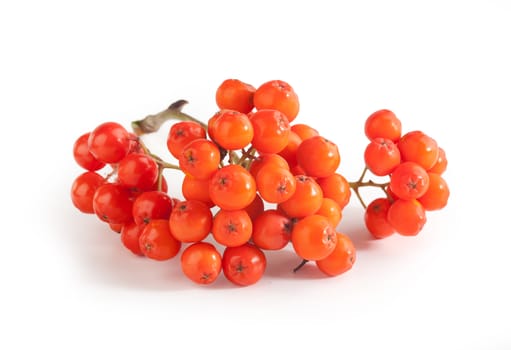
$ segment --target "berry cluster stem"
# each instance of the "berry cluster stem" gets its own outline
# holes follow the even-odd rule
[[[170,105],[168,108],[158,113],[153,115],[149,115],[142,119],[137,121],[133,121],[131,124],[133,130],[138,136],[149,133],[157,132],[163,123],[169,120],[192,121],[197,123],[201,125],[201,127],[207,130],[207,125],[199,120],[183,112],[182,113],[182,108],[189,103],[185,100],[178,100]]]
[[[163,169],[171,169],[180,170],[179,166],[165,161],[160,157],[157,155],[151,152],[140,138],[139,137],[138,142],[144,153],[148,155],[152,158],[153,158],[156,163]]]
[[[302,260],[293,270],[294,273],[298,272],[301,268],[309,262],[310,261],[306,259],[302,259]]]
[[[139,136],[137,141],[143,152],[149,156],[158,164],[158,168],[157,187],[158,191],[162,191],[163,177],[163,170],[166,169],[171,169],[180,170],[180,166],[164,161],[162,158],[155,154],[151,152]]]
[[[249,168],[255,156],[256,150],[253,146],[251,146],[246,150],[242,150],[242,155],[237,164],[241,165],[242,166],[247,169]]]
[[[360,193],[360,187],[375,187],[379,188],[384,192],[387,197],[388,195],[386,189],[390,182],[381,183],[377,183],[372,180],[364,181],[364,178],[367,172],[368,168],[364,167],[361,175],[358,180],[353,182],[349,182],[350,187],[353,191],[357,197],[364,209],[368,208]]]

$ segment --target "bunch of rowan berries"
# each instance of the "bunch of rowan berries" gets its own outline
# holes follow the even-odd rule
[[[236,285],[251,285],[260,280],[266,268],[266,251],[285,249],[290,245],[302,262],[295,270],[312,260],[322,272],[329,276],[339,275],[351,269],[356,259],[356,250],[349,236],[337,231],[344,208],[349,203],[352,189],[365,206],[359,192],[361,186],[381,187],[386,195],[373,201],[366,207],[365,224],[374,237],[383,238],[395,232],[405,235],[417,235],[425,221],[425,210],[436,210],[446,205],[450,190],[441,176],[447,164],[445,154],[432,138],[418,131],[401,135],[401,123],[390,110],[377,111],[366,120],[365,131],[370,141],[365,153],[366,168],[358,182],[349,183],[338,171],[341,159],[337,145],[321,136],[312,126],[294,122],[299,112],[299,97],[288,83],[278,80],[269,81],[256,88],[237,79],[226,79],[216,90],[217,111],[204,123],[182,112],[183,101],[179,101],[160,113],[132,123],[133,133],[117,122],[105,122],[78,138],[73,146],[74,158],[85,171],[74,180],[71,191],[72,202],[81,212],[93,214],[119,234],[122,244],[134,254],[165,262],[179,255],[183,274],[198,284],[211,284],[222,274]],[[150,151],[143,142],[143,134],[158,130],[168,119],[176,119],[169,128],[166,146],[177,164],[167,162]],[[163,172],[168,168],[185,174],[181,186],[182,198],[170,197]],[[380,184],[362,181],[367,169],[378,176],[390,176],[390,183]],[[105,176],[98,171],[107,165],[112,169]]]
[[[389,176],[389,183],[382,184],[385,195],[372,201],[366,208],[365,221],[367,229],[377,238],[384,238],[396,232],[402,235],[409,236],[417,235],[422,229],[426,221],[426,211],[438,210],[446,207],[450,192],[447,184],[442,176],[447,166],[447,160],[445,152],[432,137],[419,130],[410,131],[402,135],[400,120],[390,110],[381,110],[374,113],[365,121],[365,133],[370,141],[364,153],[366,169],[378,176]]]

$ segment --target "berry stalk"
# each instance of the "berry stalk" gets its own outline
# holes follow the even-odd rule
[[[388,198],[389,196],[386,190],[390,182],[381,183],[377,183],[372,180],[364,181],[364,178],[368,170],[367,166],[363,170],[361,175],[358,180],[353,182],[349,182],[349,185],[357,197],[364,209],[367,209],[367,206],[361,195],[359,191],[361,187],[375,187],[380,188]]]
[[[183,112],[182,113],[182,108],[189,102],[185,100],[178,100],[170,105],[168,108],[158,113],[153,115],[149,115],[142,119],[131,123],[132,128],[136,135],[141,135],[156,132],[158,131],[162,124],[169,120],[193,121],[199,124],[207,131],[207,125],[199,120]]]

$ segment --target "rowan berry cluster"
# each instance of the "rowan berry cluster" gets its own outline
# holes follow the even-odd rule
[[[388,110],[380,110],[369,116],[365,124],[365,133],[370,141],[365,150],[364,155],[366,169],[378,176],[388,176],[389,180],[387,183],[362,182],[365,170],[357,183],[350,184],[360,199],[359,187],[365,184],[379,187],[384,191],[384,196],[373,200],[366,208],[365,217],[365,224],[370,233],[377,238],[384,238],[396,232],[402,235],[409,236],[417,235],[422,229],[426,221],[426,211],[440,210],[446,206],[450,194],[448,186],[442,175],[447,168],[447,160],[445,152],[434,139],[423,132],[417,130],[408,132],[402,135],[401,122],[394,113]]]
[[[367,119],[365,131],[370,141],[365,153],[366,168],[358,182],[349,183],[338,171],[341,158],[336,144],[326,139],[313,127],[295,122],[299,109],[298,96],[289,84],[279,80],[269,81],[256,88],[237,79],[226,79],[216,90],[217,112],[204,123],[182,112],[185,101],[178,101],[162,112],[132,123],[133,133],[116,122],[106,122],[79,137],[73,147],[74,159],[85,171],[74,180],[71,191],[72,202],[81,212],[94,214],[120,234],[121,243],[134,254],[160,261],[169,260],[179,255],[183,274],[198,284],[211,284],[222,274],[233,283],[241,286],[255,284],[265,273],[267,252],[283,249],[290,245],[302,262],[295,271],[309,261],[314,261],[319,270],[329,276],[339,275],[351,269],[356,259],[356,249],[348,236],[336,230],[341,220],[343,210],[350,200],[352,188],[364,206],[359,187],[374,186],[384,189],[385,197],[376,199],[367,206],[365,220],[368,229],[375,237],[382,238],[396,232],[406,235],[417,234],[425,222],[424,210],[434,210],[445,206],[449,193],[445,182],[440,175],[447,164],[444,153],[431,138],[420,132],[412,132],[401,136],[401,124],[392,112],[385,110],[376,112]],[[168,150],[178,164],[173,164],[152,153],[143,142],[143,134],[157,131],[168,119],[173,119],[166,142]],[[168,186],[163,173],[166,168],[184,172],[181,186],[182,198],[172,198],[167,194]],[[367,169],[379,176],[390,176],[390,182],[383,184],[362,181]],[[104,176],[97,172],[108,164],[112,171]]]

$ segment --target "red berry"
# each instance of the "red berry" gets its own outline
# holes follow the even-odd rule
[[[379,138],[374,138],[368,145],[364,153],[364,158],[367,168],[374,174],[378,176],[384,176],[390,174],[401,162],[400,152],[396,144],[389,139]]]
[[[229,109],[244,113],[248,113],[254,108],[253,99],[256,89],[251,85],[243,82],[237,79],[227,79],[216,89],[216,100],[217,106],[221,109]]]
[[[222,259],[221,255],[218,251],[212,244],[204,242],[198,242],[190,245],[184,250],[181,256],[181,265],[184,275],[197,284],[212,284],[218,277],[222,268]]]
[[[303,141],[298,147],[296,155],[299,166],[305,171],[307,175],[314,177],[327,177],[333,175],[339,166],[341,160],[337,145],[334,143],[320,136],[314,136]]]
[[[144,254],[140,246],[139,239],[142,233],[145,226],[138,225],[134,222],[130,222],[123,225],[122,226],[120,234],[121,241],[125,248],[126,248],[136,255],[143,256]]]
[[[144,255],[152,259],[160,261],[171,259],[177,255],[181,247],[181,242],[175,239],[170,232],[167,220],[153,220],[147,225],[146,225],[141,234],[139,240],[140,248]]]
[[[390,201],[386,198],[377,198],[368,205],[366,209],[364,218],[365,224],[368,230],[375,238],[379,239],[387,237],[393,234],[396,231],[388,221],[387,217],[388,211],[391,205]]]
[[[422,196],[427,191],[429,184],[429,177],[426,171],[419,165],[413,162],[404,162],[395,168],[391,175],[390,188],[393,193],[399,198],[407,200],[414,199]]]
[[[272,80],[263,84],[255,91],[254,98],[254,105],[258,110],[269,109],[278,110],[284,114],[290,122],[294,120],[298,114],[299,110],[299,100],[297,95],[292,87],[288,83],[281,80]]]
[[[434,166],[438,159],[439,149],[436,141],[421,131],[412,131],[407,133],[401,138],[397,144],[403,161],[410,161],[418,164],[427,171]]]
[[[365,133],[367,137],[371,140],[377,138],[384,138],[389,139],[394,142],[397,142],[401,136],[401,122],[392,111],[386,109],[382,109],[375,112],[368,117],[365,124]]]
[[[413,236],[418,234],[422,229],[426,221],[426,214],[424,209],[418,201],[414,199],[408,200],[398,199],[392,203],[388,210],[387,219],[389,223],[399,234],[407,236]]]
[[[134,221],[137,225],[146,225],[151,221],[157,219],[166,219],[168,220],[172,211],[173,205],[172,201],[169,195],[160,191],[149,191],[141,194],[136,198],[133,204],[132,210]]]
[[[234,284],[242,286],[246,286],[254,284],[260,280],[264,273],[266,268],[266,258],[263,252],[254,245],[248,243],[241,246],[233,247],[227,247],[224,251],[222,258],[222,269],[226,278]]]
[[[157,180],[158,174],[158,165],[151,157],[145,154],[135,153],[131,153],[124,158],[118,165],[118,182],[125,186],[132,188],[136,188],[143,191],[146,190],[151,190],[154,186]]]
[[[93,205],[94,211],[100,220],[111,223],[126,223],[133,220],[132,209],[133,200],[130,191],[125,187],[119,184],[109,183],[105,183],[96,189],[93,199]]]
[[[78,138],[75,143],[73,147],[73,154],[74,158],[78,165],[87,170],[91,171],[95,171],[100,169],[104,167],[105,163],[98,160],[89,150],[88,141],[91,133],[85,133]]]
[[[169,131],[167,139],[167,147],[170,152],[175,158],[179,158],[185,146],[186,146],[192,141],[196,139],[206,139],[206,132],[199,123],[191,121],[184,121],[173,124]]]
[[[128,154],[130,147],[130,137],[128,131],[120,124],[113,122],[107,122],[98,126],[90,133],[88,141],[88,147],[91,154],[98,160],[105,163],[116,163],[120,161]]]
[[[85,172],[79,176],[75,179],[72,185],[71,192],[71,198],[74,205],[79,210],[84,213],[94,213],[93,204],[93,198],[96,191],[105,181],[103,177],[98,174],[94,172]]]

